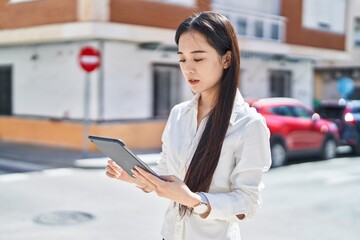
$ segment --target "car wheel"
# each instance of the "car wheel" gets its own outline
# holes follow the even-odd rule
[[[271,149],[272,167],[278,167],[283,166],[286,162],[287,158],[286,154],[286,150],[284,146],[281,142],[275,142],[271,144]]]
[[[352,146],[351,145],[352,151],[352,153],[357,156],[360,155],[360,142],[358,142],[358,143]]]
[[[336,143],[334,139],[330,138],[326,139],[323,145],[322,151],[321,154],[321,158],[325,160],[327,159],[331,159],[335,157],[336,155]]]

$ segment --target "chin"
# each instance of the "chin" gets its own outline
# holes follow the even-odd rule
[[[191,88],[191,91],[195,94],[200,93],[202,92],[196,89]]]

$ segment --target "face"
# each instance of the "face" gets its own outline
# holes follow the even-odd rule
[[[195,31],[190,31],[182,34],[179,39],[178,50],[179,62],[181,70],[192,91],[196,93],[202,93],[202,96],[207,95],[215,96],[218,90],[219,82],[224,69],[228,67],[229,59],[228,59],[230,52],[221,57],[217,52],[207,41],[203,35]]]

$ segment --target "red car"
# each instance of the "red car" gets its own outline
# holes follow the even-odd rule
[[[263,115],[270,130],[271,134],[270,140],[272,159],[272,167],[276,167],[284,165],[287,161],[289,157],[304,155],[315,155],[319,156],[323,159],[329,159],[336,156],[336,149],[339,142],[339,134],[337,126],[332,122],[320,118],[319,114],[315,113],[312,109],[295,99],[289,98],[265,98],[247,102],[255,108],[259,113]]]

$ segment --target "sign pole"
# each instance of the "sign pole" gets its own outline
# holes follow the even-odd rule
[[[88,155],[88,140],[89,130],[90,116],[89,112],[90,102],[90,87],[91,89],[90,82],[90,75],[91,74],[87,73],[85,75],[85,80],[84,99],[84,111],[83,130],[83,157],[87,157]]]
[[[83,157],[87,157],[89,150],[88,143],[88,139],[90,124],[90,92],[91,88],[90,77],[90,73],[99,67],[101,61],[100,56],[101,58],[100,52],[96,49],[90,46],[86,46],[81,49],[78,57],[80,65],[85,72],[86,72],[85,76],[84,93],[84,100],[83,133]]]

